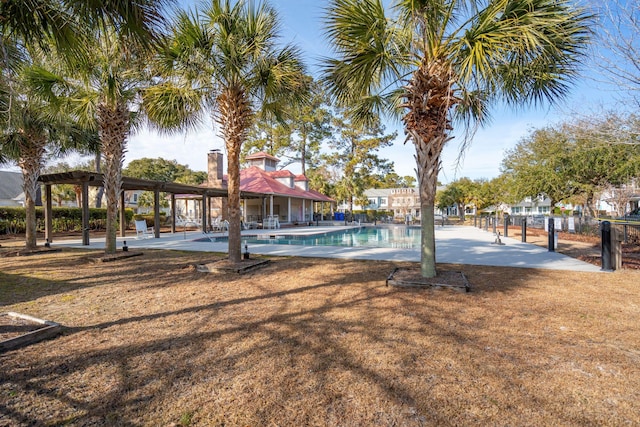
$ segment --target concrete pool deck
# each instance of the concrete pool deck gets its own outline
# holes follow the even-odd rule
[[[436,240],[436,263],[444,263],[533,268],[590,272],[602,272],[599,267],[556,252],[550,252],[545,248],[508,237],[500,237],[504,245],[494,245],[495,236],[490,232],[469,226],[437,226],[435,230]],[[271,244],[249,244],[249,252],[253,254],[280,256],[298,256],[307,257],[420,262],[420,249],[361,247],[281,245]],[[118,251],[122,248],[124,240],[130,249],[139,249],[143,248],[208,252],[227,252],[227,242],[212,242],[200,231],[188,231],[187,232],[163,233],[159,239],[154,238],[137,240],[134,236],[118,237],[117,241]],[[245,236],[268,235],[311,235],[356,228],[351,226],[331,226],[327,227],[307,227],[272,230],[245,230],[241,233]],[[88,246],[83,246],[81,239],[73,240],[61,240],[53,242],[53,247],[66,247],[104,249],[104,238],[93,238]],[[219,232],[207,234],[212,238],[227,235]],[[402,225],[386,225],[383,227],[405,227]]]

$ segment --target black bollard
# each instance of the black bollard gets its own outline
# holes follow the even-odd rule
[[[128,247],[126,241],[124,241],[123,244],[122,251],[124,252],[128,252]]]
[[[548,219],[548,251],[550,252],[554,252],[555,250],[555,232],[554,228],[555,226],[554,222],[554,218],[550,217]]]
[[[601,255],[602,271],[613,271],[612,262],[611,234],[611,223],[608,221],[603,221],[600,226],[601,228]]]
[[[521,240],[522,242],[526,242],[526,235],[527,231],[526,218],[524,218],[522,219],[521,230]]]
[[[505,214],[503,218],[504,218],[504,228],[503,233],[504,237],[508,237],[509,216],[510,215]]]

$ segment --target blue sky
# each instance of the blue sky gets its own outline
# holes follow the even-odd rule
[[[568,118],[573,114],[589,114],[598,110],[599,106],[611,105],[613,94],[609,91],[601,89],[602,83],[586,78],[577,82],[568,99],[555,107],[544,106],[537,109],[523,109],[516,111],[498,108],[493,110],[491,124],[477,132],[470,147],[457,168],[460,138],[455,138],[445,147],[442,158],[443,166],[439,178],[440,182],[447,183],[464,176],[474,179],[483,178],[492,178],[500,174],[499,168],[505,150],[510,149],[533,128],[539,128]],[[210,122],[200,129],[179,135],[163,136],[143,130],[129,139],[125,162],[144,157],[159,157],[176,160],[195,170],[206,170],[206,153],[213,148],[224,149],[224,145]],[[321,57],[328,54],[328,49],[322,33],[321,23],[325,1],[303,0],[271,0],[271,4],[278,10],[283,22],[283,42],[292,42],[301,48],[310,71],[316,70]],[[415,176],[414,148],[412,143],[403,144],[404,137],[400,124],[388,121],[386,126],[389,133],[398,129],[398,137],[393,146],[382,151],[381,156],[393,160],[397,174]],[[183,7],[192,7],[198,4],[198,0],[182,0],[178,3]],[[592,70],[586,68],[585,73],[590,75]]]

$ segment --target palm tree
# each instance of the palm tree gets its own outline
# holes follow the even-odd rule
[[[98,1],[76,0],[2,0],[0,4],[0,35],[11,35],[29,44],[39,44],[47,49],[51,43],[68,54],[74,55],[73,51],[82,47],[83,34],[88,30],[97,26],[120,28],[122,34],[146,43],[151,42],[155,37],[157,27],[164,23],[162,8],[174,2],[171,0],[104,0]]]
[[[164,83],[145,91],[146,110],[150,120],[175,131],[197,125],[204,112],[211,112],[220,129],[227,151],[229,239],[229,261],[241,262],[240,219],[240,152],[250,127],[257,114],[264,116],[268,112],[277,116],[283,106],[299,97],[304,86],[303,70],[298,49],[288,45],[281,48],[277,45],[279,21],[276,12],[267,3],[241,0],[232,5],[229,0],[213,0],[199,15],[180,13],[174,26],[175,31],[160,61],[168,77]]]
[[[365,120],[384,111],[401,116],[407,137],[415,146],[421,202],[422,235],[421,248],[421,272],[424,277],[435,277],[434,203],[442,149],[452,137],[453,123],[459,121],[467,132],[461,147],[467,147],[474,129],[489,122],[489,107],[499,102],[514,106],[560,100],[567,93],[588,40],[590,16],[565,0],[395,0],[395,15],[388,16],[381,0],[331,0],[326,17],[326,33],[335,51],[336,57],[325,62],[324,79],[338,103],[349,107],[355,120]]]
[[[5,70],[4,79],[9,88],[4,92],[6,109],[2,118],[2,127],[0,133],[0,163],[16,163],[21,170],[23,179],[23,189],[25,196],[26,227],[25,240],[27,249],[33,249],[37,247],[35,203],[39,177],[42,169],[46,152],[53,155],[64,150],[70,141],[76,140],[84,133],[62,113],[50,103],[38,96],[38,87],[33,85],[31,73],[42,52],[22,49],[19,61],[10,61],[11,67]]]

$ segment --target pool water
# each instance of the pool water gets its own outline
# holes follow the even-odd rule
[[[300,245],[303,246],[331,246],[364,247],[405,248],[409,249],[416,248],[420,248],[420,229],[402,226],[396,227],[385,227],[381,228],[373,227],[364,227],[356,229],[344,230],[313,235],[286,235],[270,234],[259,236],[247,236],[242,238],[243,243],[252,244]]]

